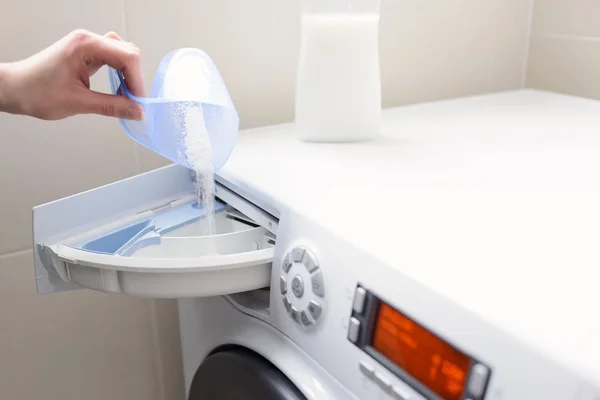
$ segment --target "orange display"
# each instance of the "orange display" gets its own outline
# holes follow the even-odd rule
[[[471,360],[459,351],[425,329],[387,304],[382,303],[376,320],[372,346],[376,350],[442,398],[449,400],[460,400],[465,387]]]

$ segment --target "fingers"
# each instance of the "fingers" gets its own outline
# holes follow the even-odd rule
[[[88,113],[101,115],[111,117],[121,118],[133,120],[141,120],[143,117],[143,109],[141,105],[134,101],[124,96],[117,96],[88,90],[84,90],[77,94],[75,98],[77,98],[76,112],[83,114]]]
[[[123,72],[128,88],[133,95],[138,96],[144,96],[144,88],[141,64],[141,53],[139,49],[132,44],[124,41],[115,32],[111,32],[103,36],[97,36],[87,42],[88,50],[91,54],[91,57],[97,62],[108,65]]]
[[[88,72],[89,76],[91,76],[95,74],[104,64],[103,62],[94,61],[88,68]],[[104,37],[122,42],[124,40],[116,33],[111,31],[105,34]]]
[[[111,39],[120,40],[118,41],[123,41],[123,39],[116,33],[111,31],[104,35],[106,37]]]

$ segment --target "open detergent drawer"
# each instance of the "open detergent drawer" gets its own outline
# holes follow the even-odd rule
[[[269,286],[278,219],[221,184],[217,184],[214,211],[215,230],[212,235],[206,235],[207,219],[197,201],[190,171],[177,165],[167,167],[34,208],[33,213],[36,280],[39,294],[82,288],[149,297],[171,298],[211,296],[237,293]]]

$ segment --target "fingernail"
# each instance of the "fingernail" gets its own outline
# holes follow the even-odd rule
[[[137,105],[135,106],[127,109],[126,112],[125,118],[128,119],[134,120],[138,120],[138,121],[143,119],[143,109],[141,106]]]

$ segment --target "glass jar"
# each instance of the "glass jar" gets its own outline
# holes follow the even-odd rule
[[[296,86],[295,116],[298,136],[304,141],[317,142],[352,142],[376,139],[380,133],[381,103],[381,91],[379,53],[379,22],[380,0],[302,0],[302,40]]]

